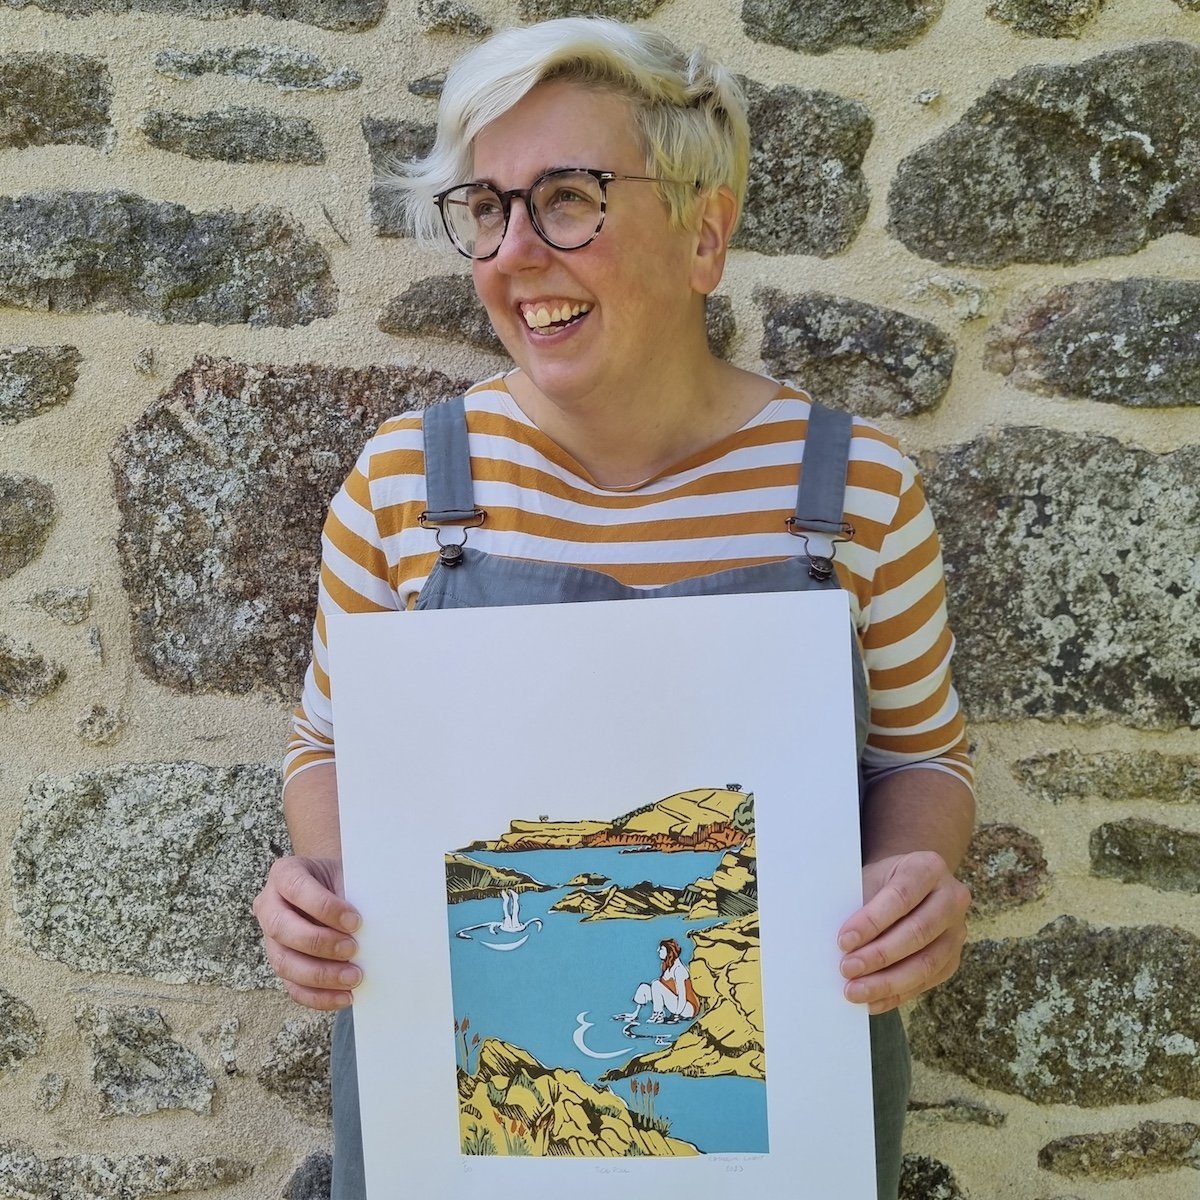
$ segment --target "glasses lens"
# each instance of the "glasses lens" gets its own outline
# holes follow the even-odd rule
[[[447,228],[453,241],[464,252],[472,257],[487,257],[498,247],[503,237],[505,222],[501,198],[496,191],[487,185],[467,184],[452,190],[443,199],[442,210]]]
[[[568,170],[552,172],[538,181],[530,196],[530,206],[537,224],[550,244],[562,249],[572,249],[582,246],[594,236],[600,225],[603,207],[603,194],[599,182],[589,173]]]

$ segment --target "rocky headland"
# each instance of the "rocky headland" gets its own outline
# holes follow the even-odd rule
[[[697,1147],[661,1132],[665,1122],[633,1109],[609,1089],[588,1084],[576,1071],[545,1067],[525,1051],[500,1039],[484,1039],[473,1074],[459,1069],[458,1084],[461,1149],[467,1155],[519,1155],[569,1157],[665,1157],[699,1154]]]

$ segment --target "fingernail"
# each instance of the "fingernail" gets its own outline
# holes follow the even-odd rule
[[[354,954],[357,949],[357,943],[352,939],[344,939],[338,943],[335,953],[340,957],[349,958]]]
[[[845,987],[844,992],[847,999],[855,1003],[861,1003],[868,999],[866,985],[852,982]]]
[[[852,979],[857,977],[864,973],[865,969],[865,963],[859,957],[844,959],[841,965],[841,970],[844,977],[848,979]]]
[[[348,1006],[352,1003],[352,997],[345,993],[338,993],[335,998],[334,1002],[337,1008],[344,1008]]]
[[[845,952],[851,951],[857,948],[861,943],[860,935],[854,931],[847,931],[840,935],[838,942],[839,948]]]
[[[361,972],[357,967],[349,966],[341,970],[338,977],[341,983],[352,986],[358,983],[361,977]]]
[[[350,913],[343,916],[341,920],[341,924],[344,930],[351,933],[355,932],[361,925],[361,917],[356,913]]]

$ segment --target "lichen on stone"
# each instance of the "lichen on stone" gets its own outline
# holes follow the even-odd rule
[[[0,986],[0,1073],[7,1071],[37,1052],[44,1038],[44,1030],[30,1006]]]
[[[871,418],[886,413],[903,417],[929,411],[939,404],[949,385],[955,359],[955,345],[936,326],[908,315],[840,296],[814,291],[792,296],[766,288],[757,290],[754,298],[765,311],[762,357],[771,374],[794,381],[822,403]]]
[[[327,1122],[331,1119],[331,1088],[329,1072],[332,1020],[327,1014],[307,1018],[297,1018],[286,1021],[272,1042],[269,1054],[257,1072],[257,1079],[264,1088],[281,1099],[287,1107],[297,1115],[310,1121]]]
[[[1007,377],[1017,387],[1045,394],[1138,407],[1200,406],[1200,281],[1129,277],[1122,280],[1092,280],[1053,286],[1018,298],[989,332],[985,366]]]
[[[231,77],[241,81],[267,84],[283,91],[346,91],[360,87],[362,80],[361,73],[348,67],[328,68],[317,55],[297,48],[275,44],[211,47],[195,52],[171,48],[162,50],[156,55],[154,65],[158,73],[177,79],[192,79],[208,73]]]
[[[1077,1134],[1054,1140],[1041,1148],[1038,1155],[1038,1167],[1073,1179],[1100,1180],[1134,1179],[1187,1167],[1200,1170],[1200,1125],[1190,1122],[1168,1122],[1150,1119],[1133,1128],[1100,1133]]]
[[[1200,184],[1200,130],[1191,118],[1192,101],[1200,86],[1200,47],[1181,42],[1155,42],[1124,47],[1077,64],[1029,66],[991,86],[951,129],[902,160],[889,192],[890,230],[913,252],[936,261],[999,267],[1018,262],[1070,262],[1138,251],[1152,239],[1171,232],[1200,233],[1200,207],[1190,201]]]
[[[1090,799],[1121,802],[1135,800],[1166,804],[1200,804],[1200,756],[1166,754],[1156,751],[1114,751],[1087,753],[1073,749],[1039,753],[1018,761],[1012,768],[1014,776],[1044,801],[1053,804]]]
[[[770,88],[750,79],[744,80],[752,138],[748,186],[743,215],[731,245],[769,255],[806,254],[827,257],[844,250],[857,235],[869,208],[869,192],[860,166],[875,129],[871,117],[864,105],[828,92],[781,85]]]
[[[63,404],[70,399],[78,374],[78,368],[83,356],[76,347],[68,345],[53,346],[0,346],[0,425],[14,424]]]
[[[121,436],[113,454],[116,498],[121,515],[117,546],[130,605],[134,659],[151,679],[175,690],[244,693],[259,688],[289,700],[297,694],[309,658],[321,530],[329,500],[346,478],[369,436],[388,417],[463,392],[469,381],[422,369],[394,367],[255,366],[202,356]]]
[[[1200,1078],[1194,1068],[1200,1045],[1200,939],[1182,930],[1164,927],[1095,928],[1073,917],[1061,917],[1030,938],[974,941],[965,946],[961,968],[953,978],[922,997],[910,1015],[909,1036],[915,1057],[931,1066],[961,1074],[972,1082],[1043,1104],[1070,1104],[1086,1108],[1159,1101],[1172,1096],[1200,1099]]]
[[[188,1109],[203,1115],[209,1114],[216,1083],[195,1054],[169,1036],[169,1028],[160,1011],[150,1007],[115,1007],[83,1005],[76,1010],[76,1023],[90,1045],[92,1058],[91,1080],[99,1098],[101,1117],[145,1115],[162,1110]]]
[[[141,115],[139,126],[149,144],[157,149],[181,154],[196,160],[214,160],[238,163],[281,163],[313,165],[325,162],[325,148],[315,124],[306,118],[244,106],[229,106],[222,110],[194,113],[148,110]]]
[[[8,578],[36,559],[42,551],[49,537],[57,516],[53,493],[49,486],[34,478],[24,475],[0,474],[0,580]]]
[[[63,777],[40,776],[31,787],[12,849],[12,901],[24,939],[37,954],[79,970],[126,973],[174,982],[219,983],[240,989],[273,985],[273,975],[263,955],[260,932],[249,907],[272,862],[289,844],[279,806],[279,771],[267,766],[209,767],[194,763],[127,764]]]
[[[942,537],[950,618],[957,637],[956,682],[968,711],[983,720],[1029,717],[1097,723],[1109,719],[1145,729],[1200,728],[1200,627],[1193,618],[1200,605],[1200,579],[1193,567],[1200,555],[1200,445],[1160,455],[1088,433],[1080,436],[1044,428],[1011,427],[983,434],[970,443],[921,456],[926,488]]]
[[[746,34],[752,39],[812,54],[821,54],[840,47],[852,46],[881,51],[896,49],[911,44],[926,32],[941,14],[944,0],[743,0],[741,16]]]
[[[0,53],[0,149],[65,144],[104,148],[114,133],[109,119],[114,87],[108,67],[102,59],[89,55],[57,52]]]
[[[181,205],[149,199],[126,192],[81,192],[59,191],[0,198],[0,302],[45,313],[117,312],[146,317],[161,323],[248,324],[253,327],[303,325],[335,313],[337,293],[327,252],[283,210],[262,205],[247,212],[193,212]]]
[[[1127,883],[1141,883],[1159,890],[1200,893],[1200,833],[1176,829],[1143,818],[1130,818],[1121,821],[1107,822],[1094,829],[1089,839],[1089,850],[1093,874]]]

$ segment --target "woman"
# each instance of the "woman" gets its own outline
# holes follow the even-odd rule
[[[277,861],[256,904],[270,961],[294,999],[315,1009],[345,1009],[362,974],[352,963],[359,917],[341,896],[334,748],[324,648],[324,613],[617,598],[652,587],[670,595],[842,586],[848,591],[857,633],[856,691],[863,781],[864,905],[836,931],[847,1000],[868,1005],[872,1020],[879,1196],[896,1196],[909,1062],[896,1007],[953,974],[959,960],[969,893],[952,877],[972,831],[973,807],[963,725],[947,670],[952,641],[946,628],[938,544],[914,468],[880,430],[813,405],[803,391],[718,361],[707,347],[703,306],[720,279],[745,190],[749,147],[744,101],[730,73],[698,52],[688,59],[661,35],[603,20],[566,19],[501,33],[466,55],[446,78],[434,151],[400,180],[417,235],[445,237],[471,261],[475,288],[517,369],[472,388],[465,399],[384,423],[330,508],[311,666],[287,763],[284,803],[297,856]],[[361,1196],[350,1022],[342,1014],[335,1035],[335,1198]]]
[[[615,1015],[614,1019],[630,1024],[636,1023],[640,1016],[642,1006],[648,1003],[652,1006],[651,1014],[647,1019],[648,1023],[675,1023],[695,1017],[700,1006],[691,983],[690,974],[681,957],[681,945],[671,937],[659,942],[660,976],[651,982],[638,984],[633,1001],[636,1007],[631,1012]]]

